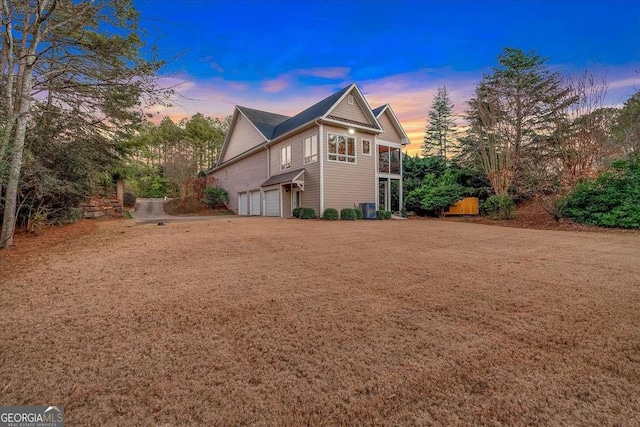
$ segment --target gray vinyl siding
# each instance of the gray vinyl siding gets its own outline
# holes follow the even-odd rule
[[[324,167],[324,207],[338,209],[351,208],[365,202],[375,202],[375,170],[376,162],[375,147],[372,143],[372,155],[362,155],[362,139],[368,139],[373,141],[373,135],[359,132],[355,132],[357,160],[355,164],[342,162],[329,161],[327,157],[327,149],[328,133],[334,133],[349,136],[346,129],[325,125],[323,139]]]
[[[288,192],[283,188],[281,189],[282,199],[282,217],[287,218],[292,218],[291,199],[292,195],[292,191],[288,191]]]
[[[301,207],[306,207],[313,208],[319,216],[320,202],[320,184],[319,161],[304,165],[304,151],[303,142],[304,138],[314,135],[318,135],[319,129],[316,125],[311,128],[303,131],[276,144],[271,147],[271,168],[272,176],[292,170],[304,168],[304,190],[301,194]],[[281,171],[281,148],[287,145],[291,145],[291,168]],[[285,217],[291,215],[290,209],[288,211],[283,207]],[[289,197],[288,203],[290,207],[290,197],[291,193],[283,193],[285,197]],[[318,147],[318,155],[320,155],[320,147]],[[283,199],[283,206],[285,201]]]
[[[267,168],[267,155],[266,148],[246,158],[241,160],[211,174],[218,182],[216,183],[228,192],[229,198],[228,207],[238,213],[238,193],[252,190],[259,189],[261,184],[268,179]]]
[[[388,111],[385,111],[378,119],[379,123],[382,125],[384,132],[378,135],[377,139],[390,142],[401,143],[401,137],[393,125],[388,115]]]
[[[363,123],[370,123],[371,125],[371,121],[363,112],[362,107],[358,105],[357,97],[354,96],[354,104],[349,106],[348,102],[348,94],[335,108],[327,114],[331,115],[356,121]],[[354,92],[350,92],[351,95]]]
[[[233,129],[228,132],[232,132],[225,151],[222,161],[226,161],[238,155],[263,142],[265,139],[245,117],[239,112],[237,119]]]

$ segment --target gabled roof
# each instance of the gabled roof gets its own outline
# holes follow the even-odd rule
[[[265,138],[267,140],[272,139],[275,130],[278,125],[291,118],[288,116],[263,111],[241,106],[236,106],[258,130]]]
[[[389,104],[384,104],[386,105],[383,105],[374,109],[372,109],[372,111],[376,117],[376,118],[380,117],[381,114],[385,108]]]
[[[217,165],[212,170],[222,166],[223,164],[240,157],[260,146],[264,146],[294,130],[311,124],[317,120],[324,120],[347,123],[370,129],[377,133],[383,130],[377,119],[389,105],[385,105],[372,110],[356,84],[354,83],[331,95],[292,117],[249,108],[240,106],[236,107],[231,125],[224,142]],[[222,159],[229,141],[229,137],[234,127],[238,112],[245,116],[265,139],[263,142],[223,163]],[[333,116],[328,114],[353,90],[364,113],[369,118],[373,124],[359,122]],[[395,126],[399,126],[400,132],[407,137],[396,118]]]
[[[309,122],[324,116],[337,102],[346,92],[350,90],[353,85],[350,85],[315,104],[284,122],[278,125],[271,139],[274,139],[288,132]]]
[[[359,126],[376,130],[377,131],[383,131],[382,127],[373,113],[369,104],[356,84],[355,83],[350,85],[340,98],[336,100],[334,106],[323,115],[323,119],[335,120],[334,116],[330,116],[329,113],[343,100],[347,93],[353,91],[354,97],[361,108],[362,112],[370,119],[370,123],[360,123],[356,121],[347,120],[339,117],[337,121],[345,122]]]
[[[401,137],[403,142],[401,143],[404,145],[408,144],[409,140],[408,136],[401,125],[397,117],[391,108],[390,104],[386,104],[371,110],[378,119],[385,111],[389,112],[392,119],[391,121],[396,130]]]

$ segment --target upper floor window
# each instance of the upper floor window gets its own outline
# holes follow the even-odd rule
[[[400,148],[378,145],[378,169],[379,173],[401,174],[401,153]]]
[[[356,162],[355,138],[337,134],[329,133],[328,136],[328,160],[352,163]]]
[[[291,145],[287,145],[289,146],[282,147],[281,150],[281,170],[283,170],[291,168]]]
[[[363,139],[362,142],[362,154],[367,155],[371,155],[371,140],[365,139]]]
[[[315,162],[318,160],[318,152],[317,135],[313,135],[304,139],[304,164],[307,164]]]

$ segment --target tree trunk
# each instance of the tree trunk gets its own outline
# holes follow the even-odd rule
[[[116,196],[122,208],[124,205],[124,179],[119,177],[116,181]]]
[[[17,211],[17,199],[21,168],[24,149],[28,114],[31,102],[30,93],[32,85],[32,68],[26,64],[27,59],[25,58],[21,68],[23,78],[19,98],[19,111],[14,140],[11,152],[11,160],[6,190],[3,222],[0,237],[0,248],[6,248],[12,246],[15,228]],[[20,76],[20,70],[17,75]]]

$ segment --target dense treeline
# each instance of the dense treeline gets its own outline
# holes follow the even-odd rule
[[[187,179],[216,162],[229,120],[210,119],[198,114],[175,125],[168,117],[156,126],[145,119],[145,106],[165,103],[173,93],[157,86],[157,73],[164,63],[154,57],[155,48],[144,45],[144,35],[138,25],[139,16],[131,0],[101,0],[74,2],[59,0],[5,0],[0,3],[0,182],[0,248],[12,245],[15,225],[34,232],[46,224],[73,221],[80,217],[79,205],[91,197],[110,194],[118,178],[130,178],[130,189],[141,195],[161,196],[176,194]]]
[[[158,125],[147,121],[135,137],[131,138],[132,151],[127,163],[127,170],[126,174],[128,190],[141,197],[177,196],[184,193],[184,187],[189,179],[210,169],[216,163],[232,117],[222,119],[206,117],[199,113],[190,118],[181,120],[176,124],[168,117],[164,117]]]
[[[605,102],[607,87],[606,81],[588,73],[568,78],[551,71],[544,58],[534,52],[526,53],[518,49],[506,48],[498,58],[498,66],[481,80],[467,106],[465,114],[466,131],[460,135],[451,135],[451,106],[445,91],[439,91],[434,101],[425,132],[423,151],[433,153],[454,152],[455,156],[439,156],[447,167],[425,174],[419,186],[407,179],[407,208],[439,213],[447,202],[453,202],[475,191],[473,187],[460,186],[458,175],[462,169],[471,171],[472,175],[483,178],[490,188],[490,205],[499,207],[497,217],[508,218],[514,216],[513,200],[536,198],[546,211],[557,219],[564,216],[597,225],[634,224],[634,220],[617,221],[610,218],[599,222],[592,217],[587,221],[575,210],[590,203],[585,189],[602,177],[610,176],[613,166],[618,176],[626,167],[630,175],[640,148],[640,91],[632,96],[621,109],[606,107]],[[630,191],[625,207],[640,204],[636,191]],[[626,208],[616,211],[623,215],[638,215],[636,210]],[[580,204],[575,203],[577,191],[581,191]],[[569,211],[567,203],[573,203]],[[434,208],[433,200],[439,201]]]

